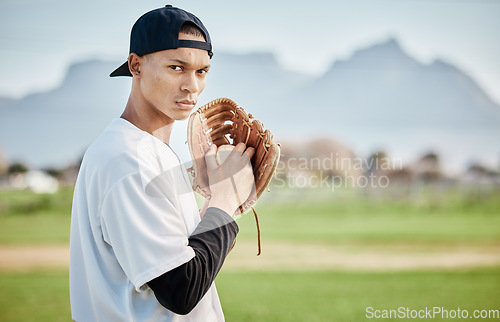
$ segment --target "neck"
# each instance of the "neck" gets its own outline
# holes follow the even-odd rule
[[[144,100],[142,100],[135,95],[133,91],[132,91],[124,111],[120,117],[128,121],[140,129],[149,133],[164,142],[168,144],[173,127],[174,120],[163,114],[151,106]]]

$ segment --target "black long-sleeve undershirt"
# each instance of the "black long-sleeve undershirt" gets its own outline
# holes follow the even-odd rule
[[[189,245],[193,248],[195,255],[191,260],[163,274],[147,283],[152,290],[160,304],[174,313],[184,315],[189,313],[197,304],[207,292],[215,279],[225,259],[231,248],[239,230],[238,226],[231,216],[219,208],[210,207],[206,210],[203,218],[193,233],[189,238]]]

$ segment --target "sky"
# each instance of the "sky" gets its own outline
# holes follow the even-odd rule
[[[354,51],[395,37],[407,52],[422,63],[429,63],[439,58],[457,66],[472,77],[496,102],[500,103],[500,0],[351,0],[347,1],[313,0],[301,2],[261,0],[247,1],[176,1],[84,0],[0,0],[0,56],[3,61],[0,77],[0,97],[19,98],[30,93],[47,91],[58,86],[70,64],[90,59],[125,61],[128,54],[130,29],[139,16],[150,10],[169,4],[186,9],[199,17],[210,32],[215,52],[238,53],[273,52],[284,68],[314,75],[323,74],[335,60],[347,59]]]

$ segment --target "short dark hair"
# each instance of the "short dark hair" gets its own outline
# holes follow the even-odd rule
[[[206,40],[204,33],[202,32],[200,28],[197,27],[194,23],[190,22],[187,22],[183,23],[179,31],[179,33],[183,33],[199,37],[202,37]]]

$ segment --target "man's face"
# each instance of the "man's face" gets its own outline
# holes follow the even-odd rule
[[[147,103],[148,113],[160,114],[160,118],[165,116],[173,120],[184,120],[190,115],[197,102],[199,96],[205,87],[206,79],[206,74],[210,67],[209,60],[209,56],[206,50],[191,48],[179,48],[177,49],[166,50],[146,55],[141,58],[140,75],[140,88],[142,95]],[[179,39],[206,41],[201,37],[180,33]]]

